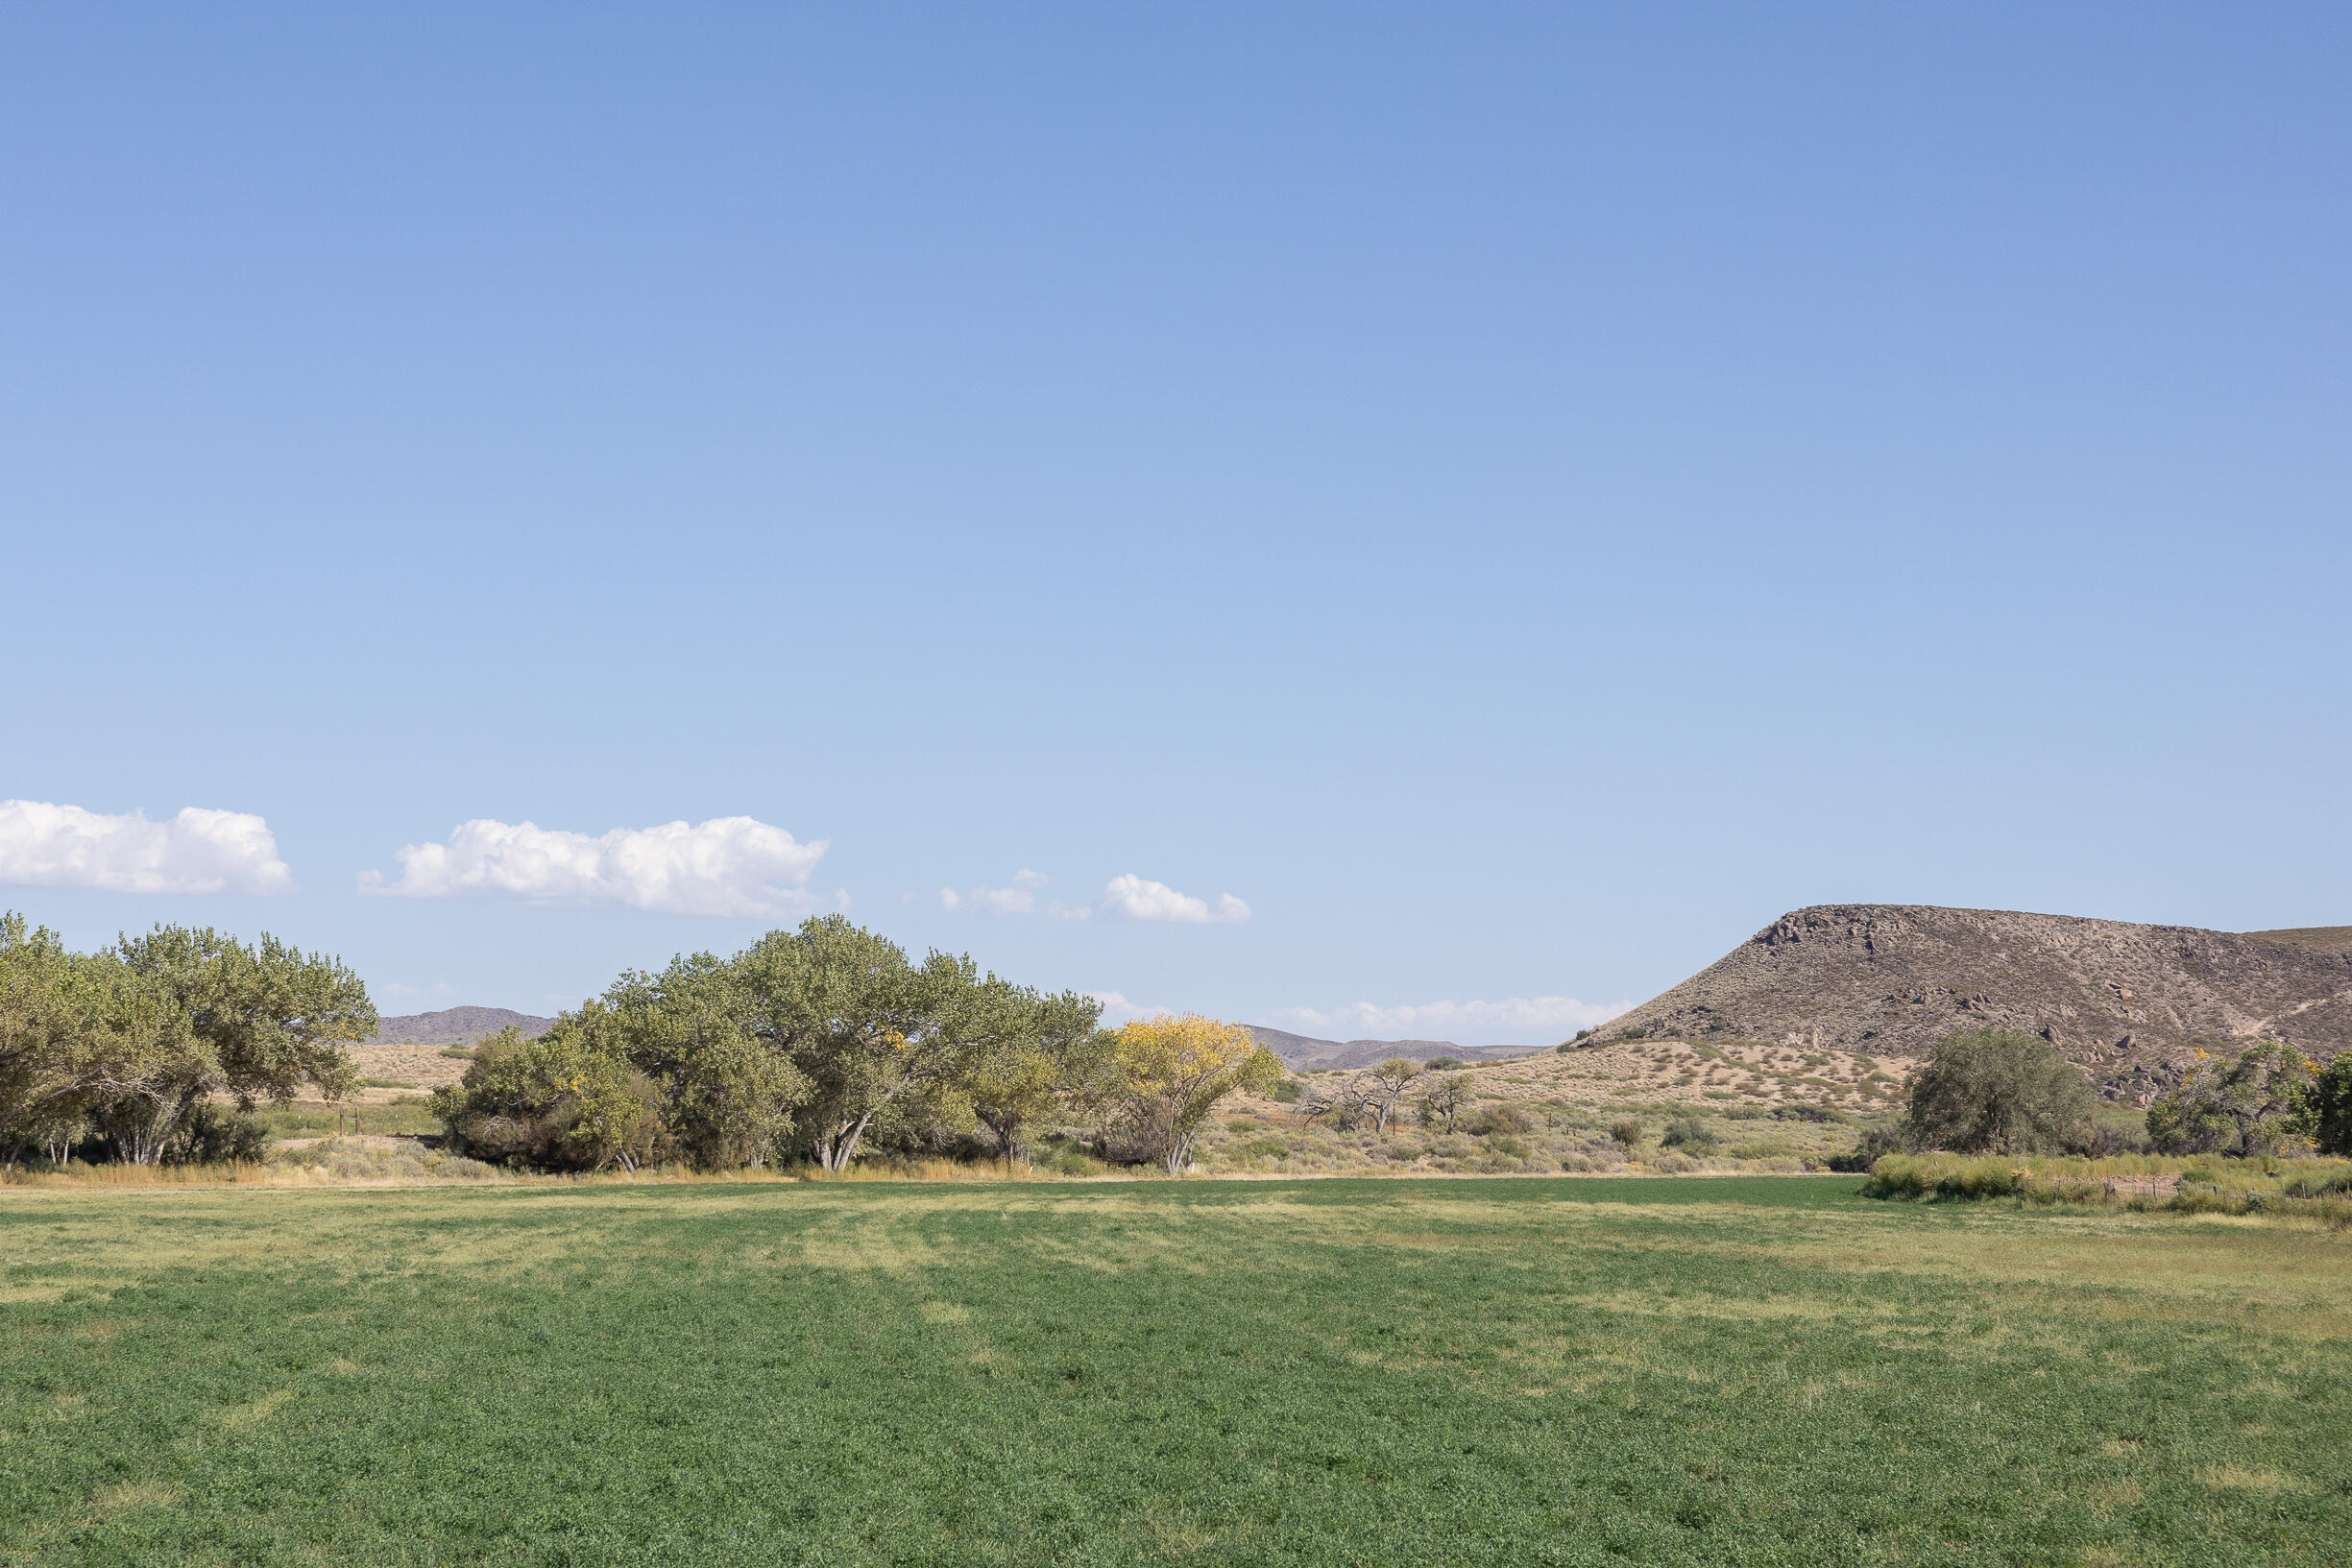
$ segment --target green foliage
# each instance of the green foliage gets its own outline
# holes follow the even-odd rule
[[[1513,1101],[1495,1101],[1480,1106],[1466,1123],[1466,1129],[1473,1135],[1490,1137],[1524,1135],[1535,1131],[1535,1119],[1524,1106]]]
[[[1421,1123],[1424,1127],[1439,1128],[1449,1132],[1455,1129],[1462,1113],[1472,1104],[1474,1097],[1466,1075],[1458,1073],[1433,1072],[1417,1102]]]
[[[2316,1073],[2310,1093],[2311,1135],[2316,1147],[2323,1154],[2352,1157],[2352,1050],[2343,1050]]]
[[[161,1155],[164,1165],[208,1165],[261,1162],[268,1156],[270,1130],[252,1114],[207,1102],[199,1102],[181,1122]]]
[[[2223,1066],[2201,1049],[2182,1083],[2148,1108],[2146,1126],[2158,1151],[2180,1154],[2212,1152],[2243,1157],[2267,1153],[2309,1139],[2313,1129],[2315,1074],[2311,1061],[2291,1046],[2263,1041],[2239,1052]]]
[[[1865,1127],[1852,1152],[1831,1155],[1827,1164],[1833,1172],[1863,1172],[1873,1170],[1877,1161],[1889,1154],[1904,1152],[1908,1149],[1907,1132],[1903,1122],[1885,1120]]]
[[[1295,1076],[1286,1075],[1269,1091],[1269,1098],[1278,1103],[1293,1104],[1298,1102],[1305,1088],[1302,1080]]]
[[[1644,1134],[1643,1123],[1632,1119],[1619,1119],[1612,1122],[1607,1130],[1611,1139],[1622,1148],[1629,1151],[1639,1144]]]
[[[1447,1073],[1464,1071],[1467,1064],[1457,1059],[1445,1056],[1438,1056],[1422,1064],[1422,1070],[1431,1073]]]
[[[785,1057],[807,1088],[797,1142],[827,1170],[846,1170],[879,1117],[920,1115],[925,1101],[949,1094],[993,1042],[1001,1000],[988,995],[970,958],[933,952],[917,966],[895,943],[834,915],[807,921],[794,932],[772,932],[731,962],[735,979],[752,1003],[759,1036]]]
[[[476,1159],[559,1170],[634,1170],[663,1158],[670,1146],[657,1087],[630,1062],[615,1012],[593,1001],[577,1013],[564,1013],[544,1034],[533,1039],[512,1025],[482,1040],[461,1082],[435,1092],[430,1107],[444,1122],[451,1149]]]
[[[211,929],[164,926],[96,953],[73,954],[50,930],[30,930],[21,916],[0,915],[0,1160],[20,1160],[36,1149],[57,1159],[65,1147],[94,1138],[133,1164],[155,1164],[195,1134],[182,1129],[211,1097],[226,1097],[247,1111],[263,1099],[283,1104],[309,1084],[332,1098],[350,1092],[356,1076],[345,1044],[374,1034],[377,1017],[358,977],[337,959],[296,951],[267,934],[250,946]]]
[[[1660,1146],[1669,1148],[1676,1148],[1686,1154],[1700,1156],[1715,1153],[1720,1146],[1704,1122],[1694,1117],[1681,1116],[1669,1120],[1660,1137]],[[1788,1152],[1784,1147],[1774,1152]]]
[[[1894,1153],[1878,1159],[1861,1193],[1876,1198],[1953,1201],[2017,1200],[2029,1205],[2106,1205],[2187,1214],[2280,1214],[2352,1229],[2352,1168],[2338,1162],[2198,1157],[2186,1160],[2160,1156],[2079,1157],[1969,1156]]]
[[[1099,1026],[1101,1002],[1072,991],[1047,997],[1013,987],[989,977],[962,1021],[963,1031],[979,1043],[958,1082],[978,1120],[989,1128],[1006,1163],[1028,1163],[1025,1133],[1031,1124],[1056,1111],[1079,1117],[1116,1092],[1112,1037]]]
[[[1958,1031],[1944,1037],[1911,1085],[1905,1134],[1914,1146],[1970,1153],[2037,1153],[2078,1146],[2095,1127],[2097,1100],[2085,1077],[2050,1042],[2032,1034],[1989,1028]]]

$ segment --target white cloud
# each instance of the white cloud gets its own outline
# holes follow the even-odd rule
[[[248,813],[188,807],[163,822],[150,822],[141,811],[119,815],[97,814],[75,806],[12,800],[0,802],[0,883],[151,894],[275,894],[294,891],[293,880],[263,817]]]
[[[1246,902],[1229,894],[1221,894],[1213,906],[1202,899],[1179,892],[1166,884],[1129,874],[1111,879],[1100,903],[1075,910],[1055,911],[1073,918],[1089,918],[1095,915],[1137,921],[1192,924],[1237,924],[1249,921],[1251,913]]]
[[[1145,1006],[1131,1002],[1119,992],[1093,992],[1086,994],[1103,1004],[1100,1022],[1106,1026],[1114,1026],[1131,1020],[1153,1017],[1167,1009]]]
[[[1380,1038],[1445,1038],[1467,1045],[1531,1044],[1564,1037],[1578,1028],[1595,1026],[1630,1009],[1632,1003],[1593,1004],[1564,997],[1548,996],[1491,1001],[1438,1001],[1426,1004],[1384,1006],[1363,1001],[1327,1011],[1306,1008],[1282,1009],[1277,1015],[1315,1034]]]
[[[1031,870],[1024,869],[1013,876],[1010,886],[1002,888],[977,887],[960,894],[951,888],[941,888],[939,895],[941,906],[950,911],[968,908],[998,914],[1030,914],[1036,908],[1035,891],[1050,880]]]
[[[473,897],[516,899],[541,903],[615,903],[648,911],[731,917],[777,918],[814,907],[805,884],[828,847],[827,841],[798,842],[785,830],[740,816],[713,819],[694,827],[681,821],[641,830],[618,829],[598,836],[479,819],[461,824],[445,842],[406,846],[397,853],[400,879],[388,884],[376,871],[361,874],[361,893],[422,898]]]

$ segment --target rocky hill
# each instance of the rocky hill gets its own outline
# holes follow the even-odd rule
[[[1996,1026],[2041,1032],[2088,1070],[2109,1097],[2140,1103],[2176,1078],[2191,1049],[2260,1039],[2287,1040],[2322,1058],[2352,1044],[2352,927],[2240,933],[2030,913],[1901,905],[1825,905],[1792,911],[1696,976],[1613,1021],[1600,1032],[1607,1039],[1762,1040],[1898,1055],[1920,1056],[1954,1027]]]
[[[402,1043],[429,1046],[470,1044],[482,1036],[511,1025],[520,1027],[526,1036],[536,1036],[551,1025],[554,1020],[499,1008],[463,1006],[433,1012],[381,1018],[374,1044],[387,1045]]]
[[[1293,1071],[1363,1068],[1394,1056],[1420,1063],[1444,1056],[1467,1062],[1500,1060],[1526,1054],[1540,1047],[1499,1047],[1470,1048],[1444,1041],[1366,1039],[1344,1042],[1302,1036],[1269,1027],[1245,1025],[1250,1034],[1270,1049]]]

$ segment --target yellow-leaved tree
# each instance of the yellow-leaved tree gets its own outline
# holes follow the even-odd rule
[[[1244,1088],[1270,1090],[1281,1079],[1280,1061],[1243,1027],[1197,1015],[1162,1015],[1125,1024],[1114,1033],[1113,1050],[1122,1087],[1122,1098],[1133,1136],[1174,1175],[1188,1164],[1197,1131],[1222,1098]]]

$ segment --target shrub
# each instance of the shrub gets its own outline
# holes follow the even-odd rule
[[[1276,1102],[1288,1104],[1298,1102],[1303,1087],[1299,1078],[1287,1076],[1270,1090],[1270,1098]]]
[[[1516,1103],[1505,1101],[1483,1106],[1467,1123],[1467,1129],[1474,1135],[1484,1136],[1527,1134],[1534,1130],[1535,1122],[1531,1115]]]
[[[497,1162],[554,1170],[594,1170],[615,1163],[632,1170],[662,1156],[669,1143],[656,1086],[588,1026],[588,1021],[569,1016],[544,1036],[526,1039],[513,1026],[484,1040],[459,1084],[437,1091],[430,1102],[455,1151]]]
[[[1423,1064],[1423,1070],[1427,1072],[1456,1072],[1464,1070],[1467,1064],[1457,1059],[1445,1056],[1439,1056]]]
[[[175,1165],[206,1165],[235,1163],[258,1163],[267,1157],[270,1141],[266,1127],[253,1115],[200,1101],[187,1112],[162,1154],[163,1163]]]
[[[1677,1148],[1693,1155],[1705,1155],[1714,1152],[1718,1146],[1716,1141],[1704,1122],[1695,1117],[1682,1116],[1669,1120],[1660,1138],[1661,1148]]]
[[[1639,1122],[1629,1119],[1621,1119],[1612,1122],[1608,1129],[1609,1136],[1620,1147],[1629,1150],[1639,1143],[1643,1135],[1643,1127]]]
[[[1828,1162],[1830,1170],[1853,1173],[1870,1171],[1877,1161],[1887,1154],[1906,1152],[1904,1130],[1900,1123],[1881,1122],[1866,1126],[1853,1151],[1831,1156]]]
[[[1964,1153],[2044,1153],[2078,1146],[2095,1126],[2097,1099],[2086,1078],[2050,1042],[2032,1034],[1989,1028],[1958,1031],[1944,1037],[1911,1086],[1905,1136],[1915,1146],[1944,1148]]]
[[[1037,1162],[1038,1167],[1063,1175],[1083,1177],[1101,1174],[1107,1169],[1105,1165],[1075,1146],[1067,1146],[1054,1152]]]

